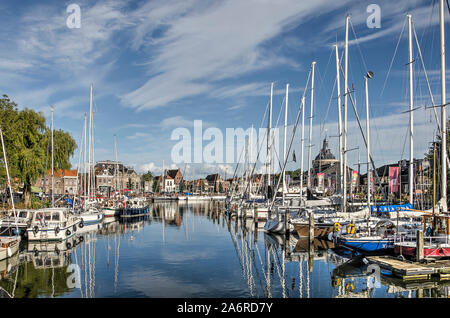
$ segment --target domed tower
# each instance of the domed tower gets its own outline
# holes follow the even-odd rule
[[[323,142],[323,146],[319,153],[315,158],[312,163],[313,165],[314,173],[317,173],[325,170],[329,168],[335,164],[336,163],[338,163],[338,161],[335,157],[331,152],[331,151],[328,147],[328,142],[327,137],[325,137]]]

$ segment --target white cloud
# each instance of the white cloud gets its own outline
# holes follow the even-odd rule
[[[142,138],[146,138],[152,136],[148,133],[136,132],[135,134],[128,136],[127,135],[127,139],[133,140],[135,139]]]
[[[123,104],[138,110],[149,109],[162,106],[203,93],[207,93],[217,86],[215,82],[277,65],[293,63],[289,60],[264,49],[262,45],[292,26],[301,24],[312,17],[332,11],[348,1],[316,1],[312,2],[298,1],[282,1],[250,0],[248,1],[223,1],[206,4],[202,1],[191,1],[180,10],[173,10],[173,2],[162,3],[158,2],[152,7],[160,14],[155,22],[140,27],[136,32],[134,45],[139,46],[145,41],[150,41],[157,53],[151,56],[152,61],[148,66],[150,77],[142,86],[122,97]],[[164,27],[164,31],[157,38],[151,35],[159,27]],[[139,9],[146,12],[148,7]],[[232,93],[228,91],[225,95]]]

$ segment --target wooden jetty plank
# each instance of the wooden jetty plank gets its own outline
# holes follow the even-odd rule
[[[391,271],[395,276],[400,277],[405,280],[417,280],[430,279],[431,275],[435,273],[435,269],[431,267],[426,267],[419,264],[408,261],[404,261],[390,257],[372,256],[371,256],[365,258],[371,263],[376,264],[382,268]]]

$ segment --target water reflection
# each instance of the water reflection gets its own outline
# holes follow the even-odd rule
[[[12,258],[0,262],[0,297],[269,297],[303,297],[449,297],[450,282],[406,282],[387,276],[381,276],[381,282],[376,282],[373,276],[368,275],[365,265],[345,251],[338,250],[330,241],[301,239],[293,235],[273,235],[263,231],[264,223],[251,220],[225,217],[223,202],[179,203],[171,201],[153,204],[147,215],[127,218],[105,218],[103,223],[88,225],[77,231],[77,235],[66,241],[57,243],[34,243],[22,242],[20,252]],[[74,267],[79,268],[79,284],[70,284],[78,272],[74,271]]]

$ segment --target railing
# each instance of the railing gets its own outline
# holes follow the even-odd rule
[[[442,235],[440,236],[424,236],[424,245],[426,245],[430,246],[434,244],[449,244],[450,236],[448,235]],[[394,243],[415,242],[417,237],[417,229],[414,236],[411,232],[405,233],[406,232],[399,233],[394,236]]]

